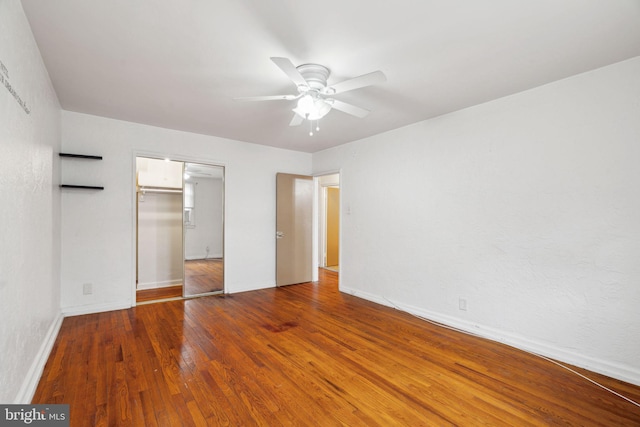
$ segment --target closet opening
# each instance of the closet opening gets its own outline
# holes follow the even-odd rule
[[[136,300],[138,304],[158,301],[224,293],[224,167],[219,165],[144,157],[136,157]]]

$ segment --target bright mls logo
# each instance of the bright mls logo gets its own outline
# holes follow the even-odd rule
[[[9,426],[23,426],[27,425],[47,427],[69,427],[69,405],[65,404],[57,404],[53,405],[0,405],[0,427]]]

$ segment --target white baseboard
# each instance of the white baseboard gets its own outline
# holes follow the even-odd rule
[[[187,261],[194,260],[215,259],[219,259],[223,258],[223,254],[209,254],[208,256],[205,254],[199,254],[195,255],[189,255],[185,257],[185,260],[189,260]]]
[[[132,307],[131,301],[126,302],[122,302],[101,304],[95,304],[79,306],[69,307],[63,307],[62,312],[65,317],[70,317],[80,315],[97,313],[111,311],[127,309]]]
[[[120,303],[116,304],[100,304],[78,307],[70,307],[62,310],[56,317],[50,326],[48,330],[29,370],[13,403],[16,404],[30,404],[32,400],[43,372],[52,350],[61,327],[64,317],[108,311],[130,308],[130,303]]]
[[[30,404],[32,400],[50,354],[53,347],[64,318],[63,314],[59,313],[53,321],[48,330],[29,370],[15,399],[14,404]]]
[[[244,285],[238,284],[233,285],[233,287],[229,286],[230,289],[226,289],[226,293],[231,294],[259,290],[277,287],[274,281],[259,285],[253,284],[248,284]]]
[[[605,360],[587,356],[534,340],[497,329],[470,322],[454,317],[389,300],[381,296],[350,288],[340,286],[340,291],[386,306],[399,309],[420,317],[504,344],[521,350],[540,355],[614,378],[623,381],[640,386],[640,371],[631,367],[618,364]]]
[[[138,283],[137,290],[142,290],[169,287],[180,285],[182,284],[182,279],[176,279],[174,280],[158,282]]]

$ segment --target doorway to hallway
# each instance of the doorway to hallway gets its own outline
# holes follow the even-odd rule
[[[322,268],[324,268],[338,273],[340,266],[340,175],[337,173],[317,177],[319,190],[318,207],[318,265]]]

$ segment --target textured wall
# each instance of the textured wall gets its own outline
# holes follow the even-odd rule
[[[59,247],[60,194],[58,187],[58,155],[60,140],[60,107],[19,1],[0,0],[0,59],[2,63],[0,91],[0,348],[0,402],[28,401],[33,390],[33,381],[37,381],[38,367],[52,329],[59,320]]]
[[[311,154],[297,152],[184,132],[170,130],[71,112],[62,111],[62,144],[65,151],[102,155],[103,160],[94,164],[80,163],[62,174],[70,179],[83,179],[92,184],[105,186],[105,190],[96,192],[65,192],[62,196],[62,308],[65,313],[80,313],[131,306],[135,284],[134,223],[134,159],[136,155],[168,157],[179,160],[225,165],[225,279],[228,293],[274,286],[275,282],[275,177],[277,172],[311,173]],[[93,283],[93,295],[82,295],[83,283]]]
[[[640,221],[640,57],[515,95],[315,154],[313,160],[314,171],[341,170],[342,212],[342,241],[341,288],[387,304],[387,300],[421,314],[526,348],[532,349],[640,384]],[[466,300],[467,311],[459,309],[460,299]]]

